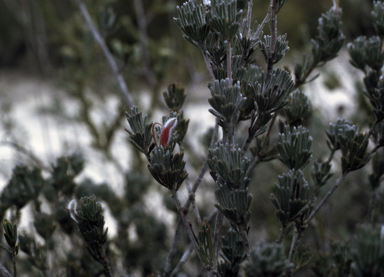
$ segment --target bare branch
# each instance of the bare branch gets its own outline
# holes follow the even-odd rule
[[[340,183],[344,180],[348,172],[346,172],[342,174],[341,175],[336,181],[334,184],[321,201],[318,205],[312,212],[309,217],[308,216],[307,222],[310,222],[320,209],[325,203],[328,199],[338,187]]]
[[[19,152],[24,154],[30,158],[39,168],[46,170],[50,170],[49,167],[45,166],[43,162],[35,155],[24,147],[20,145],[15,142],[5,141],[1,141],[0,143],[0,147],[1,145],[10,146],[14,148]]]
[[[173,270],[171,275],[169,276],[173,277],[176,276],[179,271],[180,271],[182,267],[186,262],[191,254],[193,250],[193,246],[191,243],[190,245],[186,251],[183,255],[175,269]]]
[[[181,228],[183,224],[181,218],[179,217],[174,237],[171,248],[168,254],[166,261],[164,272],[163,276],[166,277],[170,276],[171,270],[171,262],[173,258],[177,251],[177,246],[180,239],[181,233],[183,229]],[[190,248],[192,245],[193,244],[190,244]]]
[[[9,271],[1,264],[0,265],[0,277],[13,277]]]
[[[151,69],[148,46],[147,24],[146,17],[145,12],[144,14],[143,4],[141,0],[134,0],[134,6],[137,19],[137,21],[139,29],[139,37],[142,51],[142,55],[144,66],[144,75],[149,83],[150,83],[152,87],[156,85],[157,81]]]
[[[76,0],[80,11],[94,38],[101,48],[102,52],[105,57],[120,88],[125,104],[129,107],[135,106],[123,77],[120,73],[117,64],[109,50],[104,40],[96,28],[88,11],[85,5],[82,0]]]

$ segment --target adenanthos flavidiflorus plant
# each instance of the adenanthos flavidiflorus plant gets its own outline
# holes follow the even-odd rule
[[[20,249],[25,255],[17,259],[17,263],[28,264],[30,271],[40,276],[52,276],[61,273],[70,276],[124,276],[131,276],[138,271],[141,276],[193,276],[200,274],[210,276],[300,276],[300,271],[304,266],[320,275],[335,276],[381,276],[383,271],[382,206],[380,195],[384,157],[381,148],[384,144],[384,85],[383,81],[384,5],[382,1],[374,2],[371,14],[373,37],[360,36],[347,45],[351,65],[363,73],[362,87],[370,122],[355,124],[345,119],[339,119],[324,132],[325,139],[319,138],[317,115],[304,86],[317,77],[316,69],[337,57],[346,39],[342,30],[342,13],[337,0],[318,20],[317,36],[312,40],[312,51],[295,64],[294,68],[279,68],[291,48],[289,41],[290,34],[278,35],[279,21],[282,9],[289,9],[290,2],[286,0],[271,0],[263,20],[258,23],[252,17],[253,5],[260,4],[255,0],[189,0],[176,8],[164,4],[164,14],[171,8],[175,17],[172,23],[191,47],[199,50],[210,79],[205,94],[213,126],[205,136],[203,153],[195,145],[199,133],[189,129],[190,125],[202,126],[200,115],[183,112],[184,105],[191,105],[189,90],[173,82],[163,93],[164,104],[159,110],[158,97],[153,96],[145,113],[141,96],[131,97],[122,72],[127,68],[142,78],[156,94],[163,87],[169,61],[176,62],[177,70],[188,67],[196,81],[205,73],[194,72],[195,56],[190,67],[182,55],[174,51],[181,42],[168,49],[160,42],[154,48],[147,31],[150,22],[156,19],[161,1],[146,12],[143,7],[148,4],[138,0],[132,1],[136,16],[121,17],[109,7],[101,7],[97,26],[93,21],[83,1],[75,0],[80,12],[92,35],[106,60],[122,94],[117,117],[112,123],[103,122],[100,128],[95,124],[84,92],[85,80],[76,80],[82,101],[81,112],[94,139],[94,146],[119,168],[124,186],[122,191],[114,191],[108,183],[97,184],[90,179],[80,179],[86,160],[79,152],[58,159],[49,167],[17,165],[10,180],[0,195],[0,216],[11,218],[13,225],[3,218],[4,235],[8,246],[1,245],[11,256],[16,277],[16,255]],[[359,181],[363,192],[359,197],[370,194],[366,220],[369,224],[357,228],[352,242],[329,242],[328,233],[338,236],[332,225],[337,220],[335,212],[327,212],[325,220],[319,212],[345,179],[372,162],[372,174],[361,174]],[[133,167],[125,172],[120,160],[113,157],[111,143],[121,125],[121,113],[125,108],[128,125],[125,129],[132,150],[126,158]],[[28,206],[32,212],[34,233],[17,234],[21,210]],[[108,236],[106,225],[107,214],[116,221],[115,236]],[[59,236],[65,239],[68,248],[57,254]],[[330,249],[331,254],[312,255],[312,248]],[[173,215],[166,219],[152,215],[154,209]],[[341,193],[343,199],[354,200],[353,189]],[[120,38],[121,33],[139,43],[131,46]],[[269,207],[261,208],[266,191],[270,196]],[[364,221],[360,216],[347,226],[352,234],[358,220]],[[127,65],[141,60],[142,70]],[[156,60],[153,48],[161,49],[162,56]],[[311,246],[299,247],[304,236]],[[72,52],[96,52],[89,48]],[[44,11],[50,11],[50,6],[44,1]],[[272,168],[280,172],[268,176]],[[79,59],[77,64],[86,64],[87,60]],[[275,216],[277,224],[269,224]],[[160,194],[164,203],[153,194]]]

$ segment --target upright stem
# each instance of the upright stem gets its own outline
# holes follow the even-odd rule
[[[273,69],[273,63],[274,63],[273,58],[277,37],[277,4],[278,4],[277,0],[271,0],[271,16],[270,29],[271,37],[270,50],[269,52],[270,54],[268,58],[267,73],[266,82],[269,82],[272,75]]]
[[[13,277],[16,277],[17,276],[16,261],[16,249],[13,249],[12,257],[13,269]]]
[[[229,37],[227,40],[227,75],[229,79],[229,87],[232,87],[232,73],[231,56],[232,55],[231,48],[231,41]]]
[[[76,0],[80,11],[94,38],[99,45],[111,69],[114,76],[117,81],[121,91],[125,103],[129,108],[135,105],[123,77],[120,73],[117,64],[109,50],[104,40],[96,28],[92,20],[91,16],[90,16],[86,7],[82,0]]]
[[[270,53],[272,54],[274,53],[277,37],[277,4],[278,4],[277,0],[271,0],[271,17],[270,28],[271,36]]]
[[[232,122],[227,122],[226,125],[228,130],[227,137],[227,141],[224,142],[227,143],[228,143],[230,151],[231,150],[235,149],[234,148],[234,123]]]
[[[251,20],[252,14],[253,0],[248,0],[248,4],[247,17],[247,32],[246,36],[249,38],[251,30]]]

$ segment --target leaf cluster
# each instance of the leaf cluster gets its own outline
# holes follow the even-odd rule
[[[96,201],[95,195],[90,197],[83,197],[80,199],[81,205],[79,211],[77,211],[79,219],[78,223],[78,227],[81,234],[86,244],[86,247],[93,258],[101,263],[104,263],[103,258],[103,252],[102,247],[105,243],[107,239],[108,227],[104,232],[104,226],[105,222],[104,217],[102,213],[102,207],[100,202]]]
[[[207,99],[213,109],[209,109],[209,113],[210,112],[217,117],[225,122],[236,123],[239,117],[240,112],[239,112],[246,99],[246,98],[242,96],[239,83],[235,84],[232,88],[229,84],[230,82],[228,78],[219,81],[217,79],[213,84],[208,86],[210,90],[212,98]]]
[[[4,236],[7,243],[11,250],[10,250],[1,244],[0,243],[0,247],[7,251],[8,252],[12,255],[17,255],[19,250],[19,244],[17,241],[18,237],[17,232],[17,227],[15,223],[12,227],[12,224],[5,218],[3,218],[3,222]]]
[[[312,194],[312,190],[313,191],[304,178],[304,176],[301,170],[295,171],[296,170],[291,170],[286,174],[281,175],[283,176],[279,176],[279,184],[275,184],[275,189],[276,195],[272,193],[270,197],[272,202],[275,206],[276,210],[275,214],[279,224],[280,228],[285,228],[306,212],[308,211]]]
[[[187,178],[188,174],[184,169],[185,165],[185,161],[183,159],[184,153],[179,153],[173,154],[169,151],[160,146],[152,151],[150,164],[148,164],[148,168],[150,172],[157,182],[168,189],[177,191],[181,185],[183,181]]]
[[[141,152],[147,155],[150,153],[149,149],[152,142],[152,127],[153,123],[146,123],[147,119],[147,115],[142,116],[142,112],[139,112],[138,107],[132,107],[126,113],[126,117],[131,129],[125,128],[125,130],[129,135],[129,140],[131,144]]]
[[[315,79],[318,75],[307,82],[307,79],[313,69],[324,64],[328,61],[336,57],[344,42],[345,38],[341,30],[342,23],[341,22],[341,9],[335,10],[332,8],[328,11],[320,16],[318,23],[318,36],[312,40],[312,55],[308,56],[304,54],[301,63],[297,63],[294,68],[295,82],[296,87],[306,83]]]
[[[43,185],[43,180],[40,169],[36,167],[29,169],[26,165],[20,164],[13,169],[13,173],[11,179],[3,190],[0,197],[0,214],[3,214],[9,207],[15,206],[19,209],[23,208],[31,199],[36,199]]]
[[[277,145],[278,155],[278,159],[282,161],[289,169],[293,169],[298,170],[303,168],[309,163],[312,156],[311,145],[312,147],[312,138],[309,134],[309,130],[302,126],[290,128],[289,126],[284,126],[284,133],[279,134],[279,141]]]
[[[210,268],[213,266],[214,260],[214,250],[210,228],[209,224],[207,222],[203,222],[199,231],[198,239],[199,243],[199,252],[202,259],[203,265],[204,263],[205,268]]]
[[[217,175],[221,177],[227,183],[228,187],[232,190],[241,189],[245,189],[249,179],[245,176],[249,166],[250,161],[247,157],[243,157],[242,153],[240,149],[229,150],[228,145],[220,144],[213,149],[209,149],[209,156],[208,163],[212,171],[211,175],[215,176]],[[216,179],[218,177],[213,177]]]
[[[239,232],[241,228],[247,229],[247,225],[251,214],[249,210],[252,199],[252,195],[248,193],[248,188],[240,190],[231,190],[225,182],[219,177],[216,181],[218,187],[215,191],[215,195],[219,203],[214,206],[230,221],[232,227]]]

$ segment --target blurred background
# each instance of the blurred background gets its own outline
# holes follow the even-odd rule
[[[166,191],[150,178],[145,159],[127,142],[128,135],[123,130],[126,125],[125,112],[128,108],[122,100],[119,89],[108,65],[79,11],[75,1],[27,0],[0,0],[0,192],[12,175],[12,169],[18,162],[41,167],[45,176],[49,176],[51,167],[59,156],[81,153],[85,160],[84,170],[75,178],[78,183],[91,182],[97,186],[107,186],[117,195],[135,198],[134,190],[143,210],[154,217],[161,226],[174,224],[175,215]],[[184,4],[182,0],[150,0],[136,1],[95,0],[84,2],[112,53],[126,81],[135,103],[144,114],[148,114],[148,121],[161,122],[161,117],[169,114],[161,95],[170,83],[178,83],[186,88],[187,99],[183,108],[185,117],[191,120],[186,138],[186,161],[190,179],[194,180],[206,155],[210,132],[215,120],[208,110],[209,91],[206,86],[210,79],[200,52],[185,40],[173,20],[176,15],[176,6]],[[351,121],[365,130],[370,119],[367,101],[362,95],[362,74],[350,66],[345,44],[338,58],[316,70],[321,76],[302,88],[312,101],[313,107],[311,119],[306,123],[314,140],[314,160],[328,156],[325,133],[330,121],[335,123],[338,117]],[[323,216],[332,213],[326,220],[315,222],[320,226],[314,235],[310,230],[305,234],[307,241],[314,242],[318,249],[326,250],[330,239],[348,239],[357,222],[364,222],[367,216],[370,196],[366,189],[370,166],[350,175],[322,212]],[[286,66],[292,70],[296,61],[300,61],[303,53],[310,53],[312,38],[316,37],[319,16],[332,6],[332,0],[289,0],[278,16],[278,35],[287,33],[291,51],[276,67]],[[278,238],[279,230],[274,214],[274,208],[269,199],[278,175],[287,171],[281,163],[276,160],[257,166],[250,188],[253,195],[251,241],[273,241]],[[347,43],[361,35],[372,36],[373,30],[370,15],[372,0],[342,0],[340,4],[343,10],[343,30]],[[213,210],[214,183],[206,173],[201,190],[196,196],[204,217]],[[258,0],[253,3],[253,19],[262,22],[270,1]],[[111,214],[114,207],[105,206],[110,238],[117,237],[118,224]],[[158,268],[151,263],[148,269],[143,269],[144,260],[133,262],[130,268],[144,275]],[[32,218],[24,214],[21,221],[22,227],[29,231]],[[133,223],[129,232],[132,244],[139,237]],[[172,237],[174,230],[170,228],[159,238]],[[137,189],[139,178],[145,180],[145,188]],[[265,68],[264,58],[259,54],[259,65]],[[180,198],[185,199],[186,191],[182,186]],[[336,159],[333,164],[335,173],[339,168]],[[277,127],[272,138],[276,139]],[[264,34],[270,33],[267,26]],[[136,252],[129,252],[133,258]]]

